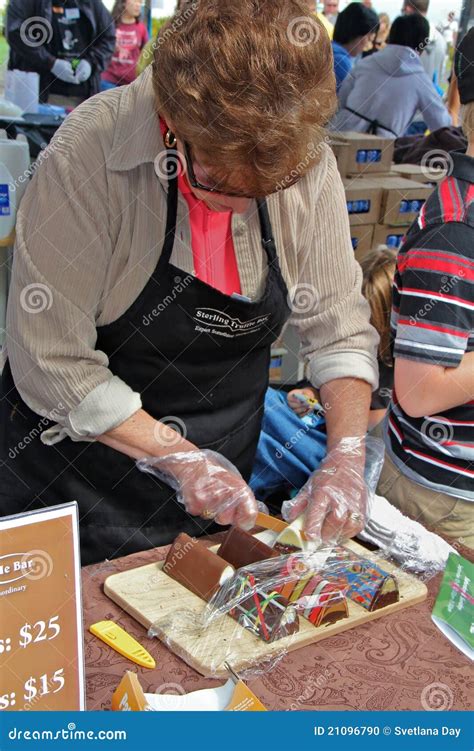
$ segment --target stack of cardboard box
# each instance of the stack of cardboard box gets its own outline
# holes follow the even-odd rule
[[[339,170],[344,182],[351,230],[351,237],[356,257],[359,261],[372,249],[382,245],[398,249],[409,226],[416,218],[424,203],[433,189],[433,183],[445,173],[429,171],[417,165],[393,165],[394,140],[353,132],[345,132],[331,135],[331,145],[335,154]]]

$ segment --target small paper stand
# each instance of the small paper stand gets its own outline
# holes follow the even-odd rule
[[[77,503],[71,503],[0,519],[0,710],[42,711],[47,710],[84,710],[84,665],[78,518]]]

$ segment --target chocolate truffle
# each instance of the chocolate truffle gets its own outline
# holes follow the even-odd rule
[[[189,590],[204,600],[209,601],[222,585],[234,575],[234,568],[217,555],[209,550],[204,545],[185,533],[181,533],[175,540],[169,551],[162,571],[181,584]]]
[[[327,562],[327,568],[324,572],[325,578],[334,583],[344,590],[347,597],[371,612],[399,601],[399,594],[397,582],[393,575],[385,571],[379,566],[371,561],[360,556],[346,548],[339,546],[334,548]]]
[[[229,613],[240,625],[249,630],[264,641],[270,643],[284,637],[297,633],[299,629],[299,619],[296,609],[277,591],[265,592],[256,587],[254,579],[251,575],[236,575],[231,597],[240,597],[238,603]]]
[[[278,551],[274,550],[264,543],[247,532],[237,527],[232,527],[228,532],[223,542],[218,549],[218,555],[237,569],[271,558],[278,557]]]

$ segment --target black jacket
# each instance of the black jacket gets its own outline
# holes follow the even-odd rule
[[[8,68],[40,73],[40,101],[47,101],[49,86],[54,79],[51,70],[56,58],[47,40],[41,46],[32,46],[25,43],[24,25],[31,19],[45,19],[44,28],[44,37],[48,36],[47,32],[52,22],[52,0],[10,0],[7,10],[6,23],[6,35],[10,48]],[[84,56],[92,66],[92,74],[89,80],[91,96],[100,91],[100,74],[108,65],[115,48],[115,27],[111,16],[101,0],[78,0],[78,4],[92,26],[92,43]]]

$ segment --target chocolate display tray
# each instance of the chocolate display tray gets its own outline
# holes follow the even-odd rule
[[[282,652],[289,652],[322,640],[423,601],[427,595],[427,589],[424,583],[353,541],[349,541],[344,546],[368,559],[379,563],[386,571],[395,575],[399,589],[399,601],[373,612],[369,612],[352,601],[348,601],[349,617],[335,623],[316,627],[301,616],[299,633],[266,644],[227,615],[218,619],[204,631],[199,626],[199,618],[207,604],[162,571],[164,560],[110,576],[104,583],[104,593],[148,630],[156,623],[166,624],[171,618],[181,618],[186,627],[178,630],[164,628],[163,640],[172,651],[183,659],[203,676],[225,678],[229,676],[223,664],[228,661],[236,671],[240,672],[266,660],[270,661]],[[210,549],[216,551],[218,546]]]

